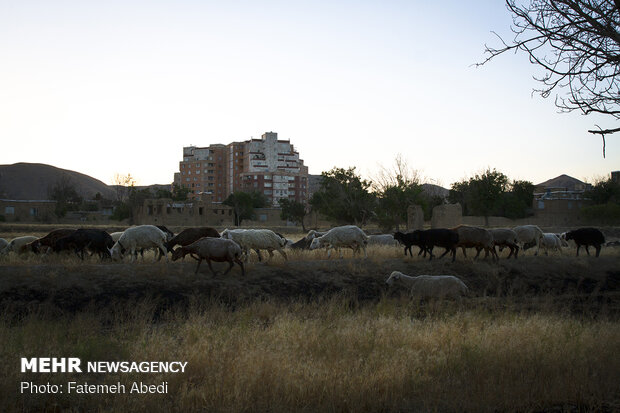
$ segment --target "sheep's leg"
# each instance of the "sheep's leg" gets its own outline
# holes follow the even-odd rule
[[[594,246],[596,250],[596,257],[599,257],[601,249],[601,245],[599,244],[598,244],[594,245]]]
[[[404,248],[404,255],[407,256],[407,252],[409,248],[410,254],[412,257],[410,247],[406,246]]]
[[[590,256],[588,246],[586,243],[585,248],[586,252],[588,256]]]
[[[452,262],[455,262],[456,254],[456,247],[453,247],[452,250]]]
[[[243,276],[245,276],[245,272],[243,262],[238,258],[234,258],[234,262],[235,262],[241,267],[242,275]]]
[[[509,245],[508,247],[510,250],[510,252],[507,258],[508,260],[513,255],[514,249],[513,247]],[[502,247],[500,245],[499,249],[501,253],[502,250]]]
[[[432,249],[433,251],[434,246],[430,246],[428,249],[429,255],[430,256],[429,261],[432,260],[433,256]]]
[[[202,258],[199,258],[198,261],[195,271],[195,274],[197,274],[202,261]],[[209,265],[210,267],[210,264]]]
[[[580,244],[577,244],[576,256],[578,257],[579,255]]]
[[[466,252],[466,248],[464,246],[460,247],[462,248],[462,251],[465,258],[467,258]]]
[[[482,248],[478,247],[476,247],[476,250],[477,252],[474,258],[475,261],[478,257],[479,257],[480,253],[482,250]],[[485,251],[486,255],[485,253],[485,260],[488,256],[488,251]]]
[[[445,252],[439,257],[440,259],[444,257],[447,253],[451,252],[451,249],[447,247],[445,248]]]
[[[260,250],[259,249],[255,249],[253,250],[257,253],[259,262],[263,261],[262,260],[262,257],[260,253]]]
[[[234,264],[232,260],[228,261],[229,263],[229,268],[222,274],[224,275],[228,274],[232,268],[233,268]]]
[[[364,258],[367,259],[368,257],[366,247],[367,246],[363,245],[362,248],[364,252]]]
[[[213,268],[211,262],[211,260],[207,258],[206,259],[206,260],[210,269],[214,276],[218,275],[217,274],[217,273]]]
[[[270,262],[273,257],[274,256],[273,251],[272,249],[267,249],[268,253],[269,253],[269,257],[267,261],[268,262]]]

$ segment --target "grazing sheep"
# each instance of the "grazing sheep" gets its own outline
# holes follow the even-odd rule
[[[194,273],[197,274],[202,260],[206,260],[211,271],[215,275],[217,275],[211,264],[211,261],[220,262],[229,262],[229,267],[223,274],[227,274],[237,262],[241,268],[242,275],[245,275],[244,267],[243,263],[240,259],[242,252],[241,248],[237,243],[230,239],[220,238],[205,237],[187,246],[183,246],[173,251],[172,256],[173,261],[185,257],[188,253],[199,262]]]
[[[395,281],[404,284],[410,288],[410,295],[422,298],[441,298],[446,297],[459,298],[463,295],[467,294],[468,288],[459,278],[449,275],[429,275],[409,276],[397,271],[393,271],[385,283],[391,286]]]
[[[171,251],[177,245],[185,246],[189,245],[198,240],[204,237],[208,237],[219,238],[220,236],[219,232],[215,229],[210,227],[194,227],[192,228],[187,228],[183,230],[178,234],[170,239],[166,244],[167,251]]]
[[[525,251],[524,245],[528,243],[534,242],[537,248],[537,249],[534,255],[538,255],[540,248],[540,243],[543,236],[543,232],[538,226],[534,225],[523,225],[512,228],[517,235],[518,244],[521,250]]]
[[[2,252],[6,254],[12,251],[18,254],[25,253],[29,251],[27,244],[28,244],[38,239],[38,237],[34,236],[23,236],[17,237],[12,239],[4,249]]]
[[[260,254],[260,250],[263,249],[268,250],[270,260],[274,256],[273,251],[276,250],[287,260],[287,256],[283,248],[286,242],[286,239],[267,229],[236,229],[230,230],[226,229],[222,232],[221,237],[226,239],[230,239],[234,241],[238,244],[246,255],[246,262],[248,258],[250,250],[254,249],[258,253],[259,261],[263,259]]]
[[[491,252],[492,260],[499,259],[494,247],[494,239],[492,234],[487,230],[483,228],[465,225],[460,225],[452,230],[457,232],[459,239],[456,248],[461,247],[464,255],[466,258],[466,248],[476,248],[477,253],[474,259],[477,259],[482,249],[485,249],[485,257],[486,259]]]
[[[79,258],[84,259],[84,253],[87,248],[92,253],[98,253],[101,259],[107,258],[111,258],[110,249],[114,244],[114,242],[111,237],[105,230],[81,228],[74,231],[70,234],[57,240],[53,248],[56,253],[65,250],[73,250]]]
[[[314,230],[309,230],[309,231],[305,237],[304,237],[307,241],[311,242],[314,238],[317,238],[326,234],[328,232],[326,231],[321,232]]]
[[[541,245],[545,251],[545,255],[548,255],[548,251],[549,249],[558,251],[562,254],[562,243],[560,239],[556,234],[552,233],[543,233],[543,237],[541,240]]]
[[[136,251],[143,248],[150,248],[157,247],[167,259],[167,250],[165,246],[166,238],[166,234],[154,225],[141,225],[126,229],[118,240],[109,251],[112,257],[116,259],[121,258],[127,250],[131,255],[131,261],[134,262]]]
[[[377,245],[394,246],[398,245],[398,241],[396,241],[394,235],[390,234],[379,234],[377,235],[369,235],[368,238],[368,245]]]
[[[45,236],[37,239],[28,244],[27,248],[35,253],[39,253],[43,250],[47,252],[54,249],[58,240],[74,233],[77,229],[57,229],[52,231]]]
[[[343,254],[340,248],[350,248],[355,252],[359,252],[360,248],[363,249],[365,258],[367,258],[366,246],[368,242],[368,236],[358,227],[354,225],[348,225],[346,226],[334,227],[322,236],[313,239],[310,248],[312,250],[325,247],[328,252],[328,260],[331,256],[331,250],[335,249],[340,252],[340,258],[343,258]]]
[[[514,253],[514,258],[516,259],[519,251],[518,238],[516,232],[510,229],[501,228],[499,229],[490,229],[489,231],[493,237],[494,247],[499,247],[501,252],[504,247],[510,248],[510,252],[507,258],[509,259]]]
[[[587,227],[571,231],[566,232],[562,234],[562,238],[566,240],[574,240],[577,246],[576,256],[578,256],[579,250],[582,245],[584,246],[588,255],[590,255],[587,247],[591,245],[595,247],[596,251],[596,257],[599,257],[601,247],[605,242],[605,238],[602,232],[595,228]]]
[[[309,249],[312,240],[309,240],[304,237],[297,241],[291,244],[290,247],[292,249]]]

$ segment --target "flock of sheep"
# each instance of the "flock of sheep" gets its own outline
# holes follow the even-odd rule
[[[168,260],[169,251],[174,261],[189,255],[198,261],[195,271],[196,274],[205,259],[212,273],[216,274],[210,262],[229,262],[227,273],[237,264],[245,276],[245,263],[253,249],[258,255],[258,259],[262,261],[261,250],[266,250],[271,258],[275,250],[287,260],[286,249],[326,249],[329,259],[334,248],[343,257],[342,248],[349,248],[367,258],[367,245],[403,245],[405,256],[416,245],[419,249],[418,255],[425,254],[432,260],[434,247],[445,248],[444,256],[450,252],[454,262],[457,248],[461,248],[466,257],[466,248],[475,248],[477,258],[483,249],[487,258],[490,254],[493,260],[499,260],[496,248],[510,248],[509,258],[517,258],[518,252],[532,246],[536,247],[535,256],[541,249],[561,251],[563,246],[568,246],[567,241],[573,240],[577,247],[577,256],[582,245],[589,255],[588,246],[594,246],[597,258],[605,241],[602,232],[595,228],[583,228],[559,234],[545,233],[536,225],[526,225],[508,229],[488,229],[464,225],[449,229],[418,230],[407,233],[397,232],[393,234],[366,235],[362,229],[353,225],[339,226],[324,232],[311,231],[296,243],[269,229],[226,229],[220,233],[211,227],[200,227],[188,228],[175,235],[164,226],[142,225],[110,234],[100,229],[57,229],[42,237],[26,236],[14,238],[10,242],[0,237],[0,255],[31,252],[41,254],[72,252],[83,258],[85,253],[98,254],[103,259],[120,260],[127,256],[133,261],[146,250],[155,249],[159,251],[159,257]],[[413,295],[429,297],[458,297],[467,293],[467,288],[461,280],[451,275],[421,275],[414,277],[394,271],[385,282],[391,286],[394,282],[407,285]]]

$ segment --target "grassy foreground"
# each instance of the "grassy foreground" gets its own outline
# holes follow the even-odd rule
[[[620,322],[616,319],[579,317],[472,306],[456,302],[414,302],[405,297],[384,297],[375,302],[360,304],[345,297],[334,296],[325,300],[297,302],[254,301],[233,309],[217,303],[194,302],[187,308],[156,312],[157,303],[143,298],[130,307],[126,303],[90,309],[66,316],[51,315],[42,307],[17,319],[5,316],[0,318],[0,410],[7,411],[309,411],[620,411]],[[20,374],[18,357],[48,357],[78,357],[85,361],[116,360],[141,361],[188,361],[184,374],[90,374]],[[168,394],[26,395],[19,393],[19,383],[24,380],[62,384],[70,380],[95,384],[140,381],[149,384],[168,383]]]

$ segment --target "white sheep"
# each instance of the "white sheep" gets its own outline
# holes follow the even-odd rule
[[[545,255],[548,255],[548,249],[559,251],[562,255],[562,241],[556,234],[552,233],[544,233],[541,241],[541,245],[545,251]]]
[[[534,225],[523,225],[512,228],[517,235],[518,243],[521,250],[525,251],[523,248],[525,244],[533,242],[537,245],[537,249],[534,255],[538,255],[540,248],[541,239],[543,238],[543,232],[538,226]]]
[[[315,238],[322,236],[326,234],[326,232],[321,232],[314,230],[309,230],[309,231],[305,237],[303,238],[310,242]]]
[[[386,281],[386,284],[391,285],[395,282],[399,282],[409,287],[411,295],[422,298],[441,298],[446,297],[459,298],[463,295],[467,294],[469,288],[458,278],[451,275],[429,275],[409,276],[394,270]]]
[[[168,235],[154,225],[142,225],[126,229],[110,250],[111,258],[121,258],[126,251],[130,252],[132,262],[135,262],[136,252],[141,249],[158,248],[168,260],[165,244]]]
[[[363,249],[365,258],[367,258],[366,246],[368,242],[368,236],[358,227],[354,225],[349,225],[332,228],[324,235],[313,239],[309,249],[312,250],[325,247],[328,252],[328,260],[331,256],[331,249],[335,249],[340,252],[340,258],[343,258],[343,254],[340,248],[350,248],[355,252],[359,252],[360,248]]]
[[[397,246],[400,244],[394,239],[394,235],[390,234],[379,234],[377,235],[369,235],[368,238],[368,245],[378,245],[393,246]]]
[[[261,262],[262,258],[260,254],[260,250],[268,250],[270,260],[274,256],[273,251],[276,250],[287,260],[287,256],[283,248],[286,243],[286,239],[281,237],[274,232],[268,229],[225,229],[221,234],[221,238],[233,240],[238,244],[246,255],[245,260],[247,261],[249,257],[249,253],[252,249],[256,251]]]
[[[38,239],[40,237],[32,236],[23,236],[17,237],[12,239],[6,246],[2,251],[3,254],[6,254],[12,251],[19,254],[27,252],[26,245]]]

